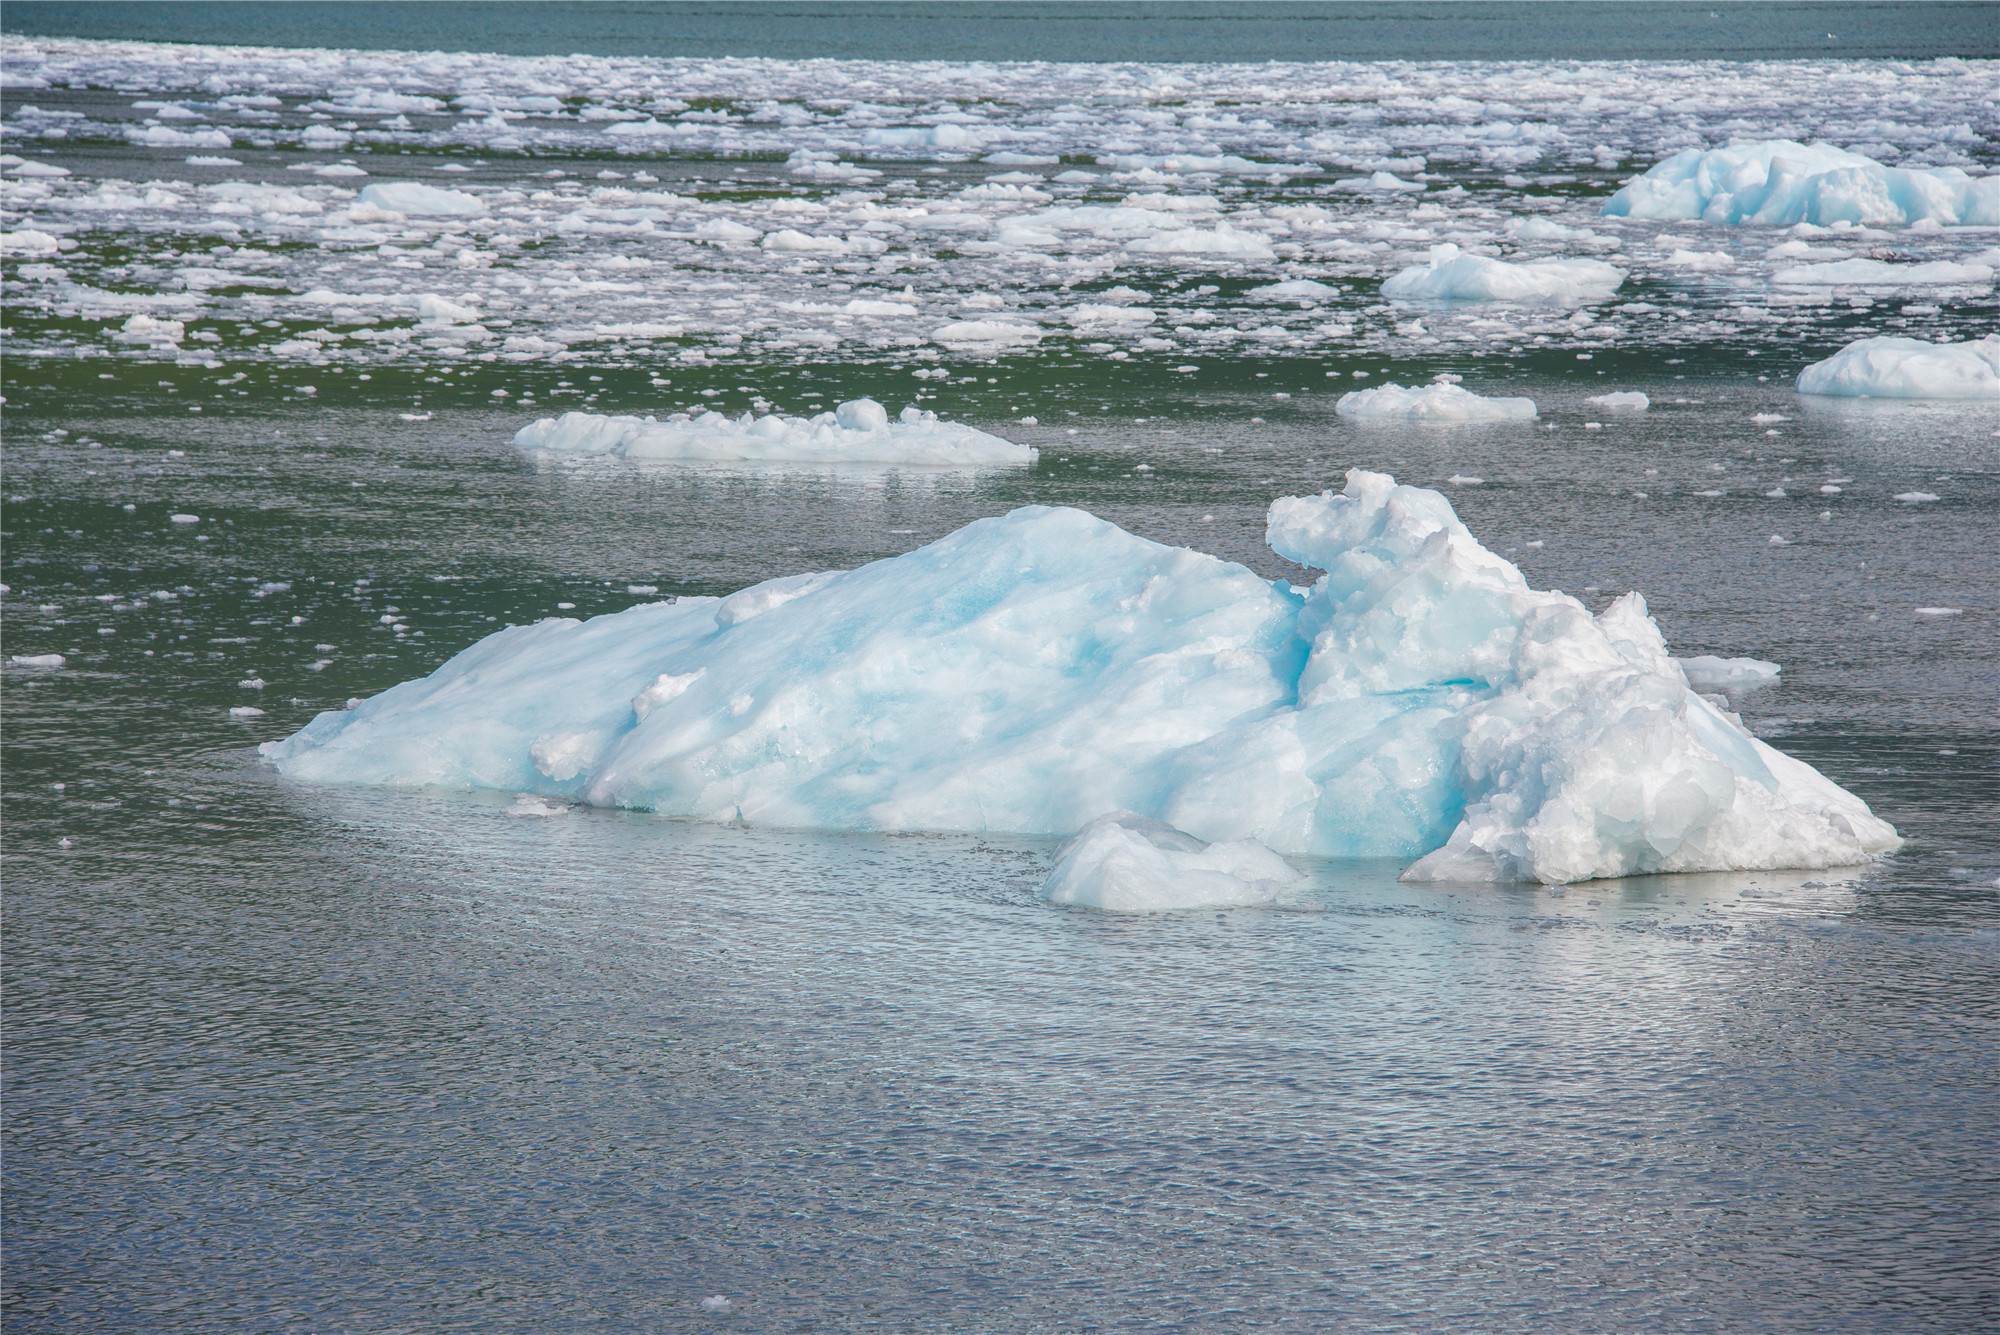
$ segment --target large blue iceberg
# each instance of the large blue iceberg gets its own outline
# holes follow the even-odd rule
[[[787,576],[727,596],[651,604],[585,621],[554,619],[493,634],[436,670],[262,748],[283,774],[310,781],[498,789],[707,820],[864,830],[968,830],[1070,835],[1105,813],[1136,813],[1216,844],[1255,838],[1281,854],[1415,858],[1406,879],[1570,881],[1631,873],[1851,865],[1897,845],[1896,833],[1849,792],[1756,739],[1688,683],[1636,593],[1595,616],[1571,596],[1530,589],[1517,568],[1479,545],[1440,494],[1355,469],[1342,493],[1280,499],[1270,509],[1267,540],[1281,556],[1325,572],[1308,590],[1266,580],[1240,565],[1140,538],[1079,510],[1033,506],[973,523],[927,547],[851,571]]]
[[[1614,193],[1602,210],[1605,215],[1662,220],[1700,220],[1719,223],[1788,226],[1803,223],[1825,226],[1838,222],[1902,227],[1928,221],[1943,226],[2000,225],[2000,177],[1975,177],[1957,168],[1910,169],[1889,167],[1869,157],[1824,143],[1808,145],[1786,140],[1737,141],[1722,149],[1686,149],[1664,160]]]

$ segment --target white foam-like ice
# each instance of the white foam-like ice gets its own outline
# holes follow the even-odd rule
[[[1990,335],[1972,342],[1936,344],[1904,337],[1871,337],[1855,341],[1828,358],[1810,365],[1798,375],[1796,387],[1800,393],[1833,396],[1914,399],[2000,400],[2000,335]]]
[[[1382,283],[1382,294],[1387,297],[1449,301],[1574,302],[1602,299],[1614,293],[1626,277],[1624,271],[1602,261],[1586,259],[1544,259],[1515,263],[1464,253],[1453,242],[1432,246],[1428,264],[1408,267]]]
[[[1054,867],[1040,889],[1041,897],[1055,904],[1126,913],[1154,913],[1197,908],[1244,907],[1273,903],[1282,887],[1302,878],[1282,857],[1253,839],[1208,844],[1164,823],[1129,812],[1116,812],[1097,818],[1059,849]]]
[[[1530,590],[1518,570],[1474,541],[1441,495],[1355,469],[1342,493],[1280,499],[1271,508],[1266,538],[1280,556],[1327,572],[1303,594],[1233,563],[1142,539],[1081,511],[1034,506],[976,522],[919,550],[843,573],[814,575],[747,619],[725,615],[732,600],[689,598],[582,621],[555,619],[494,634],[436,670],[262,748],[283,773],[302,780],[491,788],[698,818],[824,828],[990,830],[1067,836],[1106,812],[1133,811],[1210,841],[1257,840],[1280,853],[1413,857],[1412,880],[1579,879],[1646,872],[1849,865],[1897,844],[1895,832],[1850,793],[1751,736],[1691,689],[1636,594],[1596,617],[1567,594]]]
[[[1922,286],[1949,284],[1985,285],[1993,279],[1995,271],[1992,266],[1976,262],[1934,261],[1918,263],[1898,263],[1869,258],[1854,258],[1835,262],[1785,267],[1773,274],[1772,282],[1788,286],[1852,286],[1885,287]]]
[[[1393,383],[1346,393],[1335,403],[1338,415],[1363,420],[1465,423],[1528,419],[1537,415],[1535,401],[1525,397],[1482,397],[1455,384],[1438,382],[1427,386],[1406,388]]]
[[[1738,141],[1713,150],[1686,149],[1667,158],[1627,184],[1607,201],[1602,211],[1608,216],[1789,226],[1800,222],[1821,226],[1837,223],[1903,227],[1926,221],[1944,225],[2000,225],[2000,176],[1974,177],[1959,168],[1907,169],[1889,167],[1869,157],[1822,142],[1808,145],[1789,140]]]
[[[933,412],[909,406],[894,421],[878,402],[860,398],[809,418],[746,414],[735,419],[716,412],[678,413],[663,419],[572,412],[534,422],[518,431],[513,442],[522,449],[586,455],[611,455],[651,460],[904,464],[958,466],[1033,465],[1037,451],[965,425],[939,420]]]

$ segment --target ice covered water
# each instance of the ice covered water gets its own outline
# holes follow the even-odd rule
[[[13,4],[0,68],[5,438],[6,1315],[8,1330],[900,1328],[1976,1329],[1990,1313],[1996,1090],[1988,1051],[2000,866],[1993,815],[1995,421],[1983,401],[1799,394],[1799,373],[1865,338],[1964,346],[1992,330],[1996,233],[1982,223],[1606,217],[1615,193],[1684,150],[1823,141],[1897,172],[1993,175],[1992,66],[1851,46],[1863,9],[1799,34],[1796,8],[1696,13],[1709,52],[1746,57],[1745,25],[1788,32],[1787,61],[1589,60],[1322,65],[1039,65],[445,55],[21,41]],[[631,624],[706,599],[714,639],[774,634],[858,572],[1031,507],[1096,515],[1135,549],[1237,570],[1255,605],[1305,606],[1319,577],[1265,542],[1274,497],[1316,498],[1356,466],[1438,494],[1534,599],[1573,598],[1622,664],[1638,589],[1704,719],[1743,730],[1866,803],[1905,843],[1855,867],[1530,882],[1398,882],[1411,860],[1275,854],[1299,880],[1216,851],[1240,841],[1118,817],[1087,860],[1044,835],[789,830],[589,805],[594,722],[499,739],[522,784],[470,791],[300,783],[259,762],[255,748],[425,677],[506,626]],[[516,447],[518,432],[567,415],[786,433],[862,398],[1039,452],[1010,466],[687,459]],[[1442,244],[1505,265],[1594,260],[1625,274],[1612,295],[1501,300],[1383,295]],[[1554,776],[1601,806],[1609,844],[1677,809],[1672,726]],[[1417,422],[1339,414],[1344,395],[1388,385],[1533,401],[1535,417]],[[614,717],[664,729],[716,687],[712,665],[634,664]],[[1533,795],[1503,779],[1459,818],[1512,839]],[[1610,718],[1610,660],[1580,686],[1578,725]],[[1544,716],[1491,732],[1497,748],[1563,736]]]
[[[743,366],[764,377],[833,357],[909,372],[996,358],[1044,363],[1120,356],[1163,369],[1250,356],[1286,360],[1610,353],[1692,338],[1704,344],[1848,341],[1856,329],[1951,341],[1990,308],[1996,239],[1989,70],[1957,61],[1791,64],[1068,66],[682,61],[192,48],[9,37],[5,234],[18,265],[9,306],[15,356],[103,357],[133,316],[182,325],[151,343],[161,360],[275,382],[392,375],[378,395],[440,396],[403,373],[441,366],[552,407],[596,402],[562,367],[643,367],[668,378]],[[700,407],[677,388],[661,408]]]

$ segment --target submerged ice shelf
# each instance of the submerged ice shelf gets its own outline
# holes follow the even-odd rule
[[[1038,451],[958,423],[937,420],[935,413],[907,406],[894,421],[877,401],[862,399],[842,403],[833,411],[806,418],[748,414],[733,419],[717,412],[677,413],[664,420],[572,412],[555,419],[542,419],[520,430],[513,440],[521,449],[576,454],[612,455],[651,460],[906,464],[953,466],[1033,465]]]
[[[1518,570],[1477,543],[1441,495],[1356,469],[1342,491],[1274,502],[1266,538],[1281,556],[1327,573],[1303,592],[1214,557],[1141,539],[1082,511],[1034,506],[975,522],[921,549],[850,571],[788,576],[728,596],[651,604],[582,622],[561,617],[491,635],[427,676],[315,721],[262,751],[285,775],[308,781],[489,788],[703,819],[842,829],[963,830],[1069,835],[1108,812],[1135,812],[1211,842],[1259,841],[1281,854],[1411,857],[1410,880],[1575,880],[1642,872],[1851,865],[1899,842],[1857,797],[1756,739],[1691,689],[1636,593],[1596,617],[1570,596],[1530,589]]]

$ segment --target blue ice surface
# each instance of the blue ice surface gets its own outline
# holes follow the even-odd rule
[[[1441,494],[1354,469],[1343,491],[1274,501],[1266,538],[1278,554],[1326,573],[1305,593],[1215,557],[1146,540],[1079,510],[1036,506],[977,521],[924,548],[854,570],[785,576],[725,597],[660,602],[585,621],[558,618],[493,634],[436,670],[261,748],[282,773],[306,781],[501,789],[703,820],[857,830],[963,830],[1069,835],[1105,813],[1132,812],[1213,843],[1255,839],[1281,854],[1415,858],[1408,879],[1568,881],[1640,872],[1853,865],[1899,842],[1859,799],[1753,737],[1690,688],[1637,593],[1595,616],[1569,595],[1531,590],[1517,568],[1477,543]]]

